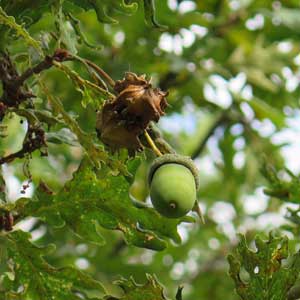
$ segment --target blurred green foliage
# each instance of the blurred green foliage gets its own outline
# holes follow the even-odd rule
[[[288,257],[287,242],[291,253],[299,251],[299,181],[300,163],[295,154],[291,157],[285,153],[300,151],[294,140],[299,132],[299,73],[300,60],[299,28],[300,12],[298,0],[271,1],[253,0],[135,1],[125,0],[103,1],[94,0],[76,1],[67,0],[35,1],[0,0],[0,49],[9,53],[20,74],[42,61],[45,55],[52,55],[57,48],[64,48],[74,55],[88,59],[99,66],[115,80],[122,79],[126,70],[151,77],[154,85],[169,91],[167,112],[157,125],[168,143],[179,153],[191,156],[199,167],[200,185],[198,196],[206,223],[182,223],[178,220],[165,220],[149,207],[147,177],[149,166],[154,156],[147,150],[136,160],[128,160],[127,153],[110,154],[96,137],[96,111],[108,97],[82,83],[92,79],[90,70],[78,60],[64,62],[61,69],[57,65],[27,80],[26,87],[37,97],[6,113],[0,124],[0,158],[21,150],[30,116],[45,129],[48,155],[42,157],[38,151],[0,167],[0,214],[10,210],[18,214],[13,232],[0,232],[0,299],[102,299],[105,293],[111,299],[175,299],[179,284],[184,286],[182,300],[226,299],[237,300],[236,283],[228,276],[229,267],[226,258],[229,253],[237,253],[235,258],[231,257],[231,273],[236,280],[241,272],[236,266],[242,264],[245,269],[240,284],[248,286],[248,293],[238,293],[244,299],[285,299],[288,288],[295,283],[297,272],[293,269],[282,268],[281,259]],[[265,244],[258,263],[268,267],[275,263],[274,273],[287,272],[286,280],[293,279],[279,291],[278,285],[268,297],[263,294],[269,287],[258,288],[255,284],[269,277],[250,273],[258,265],[251,260],[260,254],[248,249],[244,240],[238,244],[237,233],[243,233],[250,246],[256,235],[266,236],[274,228],[288,237]],[[279,259],[269,256],[273,244],[282,243],[287,247]],[[90,163],[84,170],[77,171],[83,158]],[[45,250],[52,243],[57,248],[50,253]],[[179,241],[177,229],[182,241],[179,245],[169,240]],[[49,186],[43,193],[38,187]],[[294,294],[287,299],[300,298]],[[21,193],[27,183],[30,187]]]

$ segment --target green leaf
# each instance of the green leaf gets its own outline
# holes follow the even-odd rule
[[[42,49],[39,42],[32,38],[25,28],[20,25],[16,23],[15,18],[12,16],[8,16],[1,6],[0,7],[0,24],[2,24],[6,25],[12,29],[15,30],[17,35],[23,37],[26,43],[34,48],[42,55],[43,53]]]
[[[77,39],[80,44],[84,44],[88,47],[97,50],[99,50],[103,47],[100,45],[94,45],[89,42],[83,29],[82,30],[81,22],[80,20],[76,18],[69,12],[67,14],[66,12],[66,17],[70,22],[77,36]]]
[[[108,16],[107,12],[109,8],[113,8],[120,12],[124,14],[130,15],[136,12],[137,8],[137,3],[126,4],[124,0],[102,0],[104,1],[96,0],[88,0],[88,2],[95,10],[99,21],[105,23],[119,23],[114,19],[109,16]]]
[[[107,1],[95,0],[87,0],[94,9],[97,15],[97,17],[100,22],[107,23],[115,24],[118,23],[116,20],[107,15],[107,6],[102,3]]]
[[[270,196],[278,198],[283,201],[287,202],[300,203],[300,176],[296,176],[289,170],[287,168],[285,169],[286,177],[290,177],[290,180],[285,179],[281,179],[278,174],[278,172],[271,164],[264,163],[261,170],[262,173],[269,183],[269,187],[264,190],[264,193]]]
[[[59,41],[64,44],[66,48],[70,53],[75,54],[77,53],[77,39],[76,32],[72,31],[72,29],[70,25],[66,20],[64,15],[62,11],[62,7],[60,3],[57,4],[59,4],[55,12],[56,17],[56,21],[55,23],[59,33]]]
[[[278,88],[275,83],[270,80],[264,72],[264,70],[257,68],[250,67],[243,69],[243,70],[247,76],[248,81],[254,85],[273,93],[277,92]]]
[[[290,29],[297,32],[300,32],[300,9],[298,9],[292,8],[294,9],[288,8],[282,7],[282,8],[275,10],[276,11],[272,14],[276,19],[280,20],[280,22]]]
[[[285,118],[283,114],[278,110],[275,108],[271,106],[266,102],[256,97],[254,97],[248,102],[247,102],[252,108],[254,110],[256,117],[260,120],[267,119],[271,120],[276,127],[281,128],[285,126]]]
[[[290,221],[292,222],[299,227],[300,225],[300,207],[297,208],[299,209],[293,209],[288,207],[287,210],[288,211],[285,217]]]
[[[30,234],[20,231],[15,231],[2,237],[6,246],[7,254],[7,262],[11,270],[11,275],[6,274],[2,275],[2,281],[5,283],[5,287],[8,295],[20,296],[23,299],[28,299],[35,300],[39,299],[48,300],[91,299],[86,295],[86,291],[91,290],[96,290],[103,293],[104,289],[100,283],[87,275],[72,267],[68,267],[57,269],[47,263],[42,257],[48,255],[55,248],[52,244],[44,248],[39,248],[29,241]],[[78,295],[80,292],[83,298]]]
[[[271,233],[267,242],[258,237],[255,240],[256,251],[251,250],[247,246],[245,237],[241,235],[239,243],[234,254],[230,254],[228,257],[229,264],[230,266],[229,273],[235,283],[237,294],[244,300],[255,300],[259,299],[270,300],[283,300],[287,299],[287,293],[296,281],[300,271],[300,254],[299,252],[289,257],[288,244],[288,239],[285,237],[275,237]],[[248,273],[248,280],[243,280],[241,277],[241,272],[242,268]],[[290,258],[290,263],[288,267],[284,267],[281,260]]]
[[[131,1],[119,0],[84,0],[86,1],[73,0],[72,2],[85,10],[93,8],[97,15],[98,20],[103,23],[115,24],[119,22],[107,14],[109,10],[113,9],[124,14],[131,15],[137,11],[138,6],[137,1]],[[166,31],[167,27],[159,24],[156,19],[155,4],[154,0],[143,0],[144,5],[144,9],[145,19],[146,23],[154,27]]]
[[[122,162],[118,160],[111,157],[103,148],[103,147],[93,142],[93,136],[83,131],[75,119],[71,116],[65,111],[62,103],[59,99],[54,96],[50,94],[46,86],[43,82],[39,81],[41,88],[44,92],[48,100],[51,104],[54,112],[59,115],[59,116],[69,128],[77,137],[78,141],[85,150],[88,157],[93,164],[96,168],[100,168],[102,162],[110,167],[113,172],[117,173],[121,173],[125,175],[129,175],[128,171]]]
[[[57,67],[66,74],[66,76],[72,80],[77,91],[79,91],[82,95],[82,105],[85,109],[88,103],[93,104],[95,108],[99,108],[107,98],[112,98],[113,96],[110,92],[91,82],[82,78],[78,73],[73,70],[62,64],[56,63],[56,67]]]
[[[154,276],[147,274],[147,281],[146,283],[141,285],[136,283],[132,277],[128,280],[123,278],[117,281],[116,284],[120,286],[125,294],[118,300],[166,300],[168,299],[164,296],[163,289],[163,288]],[[108,300],[110,299],[109,297]]]
[[[167,28],[168,27],[159,24],[156,19],[155,7],[155,3],[154,0],[144,0],[144,7],[145,19],[148,24],[153,26],[157,28],[162,30],[166,30]]]
[[[247,77],[247,81],[255,87],[274,94],[280,91],[280,86],[272,80],[272,74],[281,74],[282,70],[286,65],[285,61],[290,61],[292,58],[292,52],[284,53],[280,52],[276,44],[267,44],[265,35],[259,35],[254,42],[250,35],[247,40],[247,45],[242,46],[237,42],[238,47],[234,50],[229,59],[229,63],[232,69],[236,72],[241,72],[245,73]],[[244,37],[246,33],[244,31],[236,33],[238,37]]]
[[[115,0],[111,1],[111,0],[106,2],[110,5],[120,12],[129,15],[131,15],[137,11],[138,5],[138,4],[134,2],[132,3],[126,4],[124,0]]]
[[[96,175],[91,166],[84,161],[74,175],[74,176],[57,195],[53,196],[39,190],[37,194],[38,201],[27,200],[24,198],[17,201],[15,209],[22,217],[33,216],[40,218],[52,225],[57,226],[62,226],[66,224],[76,233],[80,236],[92,242],[99,244],[103,244],[103,239],[99,233],[99,225],[107,229],[122,231],[127,242],[136,246],[141,247],[158,250],[162,250],[167,246],[166,239],[169,238],[178,243],[181,241],[180,237],[177,231],[177,225],[184,221],[192,221],[188,216],[180,219],[168,219],[160,215],[153,209],[148,207],[138,208],[134,206],[128,194],[129,184],[123,176],[113,176],[103,169],[100,173]]]
[[[0,0],[0,4],[9,15],[13,15],[20,23],[21,20],[23,24],[27,26],[35,23],[43,17],[45,12],[48,12],[50,8],[57,0],[39,0],[39,5],[37,6],[35,2],[28,0],[18,1],[4,0]]]
[[[56,132],[47,132],[46,135],[46,141],[49,143],[60,144],[64,144],[72,146],[79,146],[79,144],[76,138],[72,132],[71,132],[66,128],[62,128],[62,129]]]
[[[11,111],[16,113],[18,115],[24,117],[33,124],[38,124],[39,122],[44,123],[46,123],[49,127],[53,126],[57,124],[64,124],[63,121],[58,118],[54,117],[50,111],[46,110],[31,109],[27,108],[26,109],[20,108],[16,108],[18,109],[12,109]]]

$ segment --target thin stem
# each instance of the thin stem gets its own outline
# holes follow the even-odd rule
[[[144,135],[149,145],[153,151],[157,156],[162,156],[162,154],[155,144],[154,142],[146,130],[144,131]]]
[[[97,74],[105,80],[110,86],[112,89],[115,85],[115,82],[104,70],[94,63],[87,59],[84,59],[76,55],[74,55],[73,58],[87,65],[97,72]]]
[[[97,65],[94,63],[86,59],[84,59],[85,62],[96,71],[99,75],[103,77],[112,88],[115,86],[115,81],[102,69]]]
[[[205,147],[209,139],[214,133],[216,129],[226,121],[228,117],[227,116],[228,110],[222,112],[215,122],[208,131],[204,138],[203,138],[198,146],[191,155],[191,158],[194,159],[198,157],[201,154]]]
[[[96,72],[95,69],[91,68],[91,67],[87,62],[86,60],[76,55],[74,55],[73,58],[75,60],[77,60],[83,64],[86,68],[89,73],[97,83],[100,86],[106,90],[108,90],[106,83],[104,81],[99,74],[99,72]]]
[[[5,191],[5,181],[2,173],[2,169],[0,166],[0,202],[1,200],[5,203],[7,203],[7,201]]]
[[[76,75],[73,71],[73,75],[77,78],[75,79],[82,85],[88,86],[96,90],[100,93],[105,95],[109,97],[112,97],[115,96],[108,91],[102,88],[96,84],[89,81],[85,79],[84,79],[77,74]],[[54,65],[61,70],[65,72],[69,73],[69,75],[71,74],[70,71],[68,71],[64,65],[56,61],[53,61],[53,65]]]

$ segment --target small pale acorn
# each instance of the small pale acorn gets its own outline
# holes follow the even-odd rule
[[[150,189],[150,195],[151,201],[154,207],[160,214],[169,218],[178,218],[183,216],[193,209],[196,199],[196,195],[199,184],[198,171],[191,158],[175,154],[165,154],[155,159],[151,166],[148,178]]]

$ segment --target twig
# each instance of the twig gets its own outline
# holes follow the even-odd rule
[[[46,56],[44,60],[34,67],[32,68],[27,69],[16,81],[16,85],[21,85],[30,77],[34,74],[37,74],[43,71],[44,70],[49,69],[52,65],[52,57],[48,56]]]
[[[114,88],[115,84],[115,81],[101,68],[97,65],[91,61],[87,59],[84,59],[76,55],[74,55],[73,58],[86,65],[92,68],[100,77],[101,78],[102,76],[105,81],[109,84],[111,88]]]
[[[5,163],[9,163],[16,159],[17,158],[24,158],[25,154],[27,153],[25,149],[23,147],[22,149],[15,153],[13,153],[7,156],[0,158],[0,165],[4,164]]]
[[[5,190],[5,182],[2,172],[2,168],[0,168],[0,204],[1,202],[1,201],[5,203],[7,203],[6,195]]]
[[[94,63],[86,59],[83,60],[88,64],[86,65],[88,65],[94,69],[99,75],[103,77],[112,88],[115,86],[115,81],[102,69],[97,65]]]
[[[73,56],[74,60],[77,60],[83,64],[86,68],[89,73],[100,87],[105,88],[103,89],[108,90],[108,88],[105,82],[97,72],[93,69],[90,66],[86,61],[86,60],[76,55]]]
[[[10,211],[6,211],[4,212],[0,212],[0,231],[3,230],[7,231],[11,231],[13,228],[14,222],[14,218]]]
[[[209,138],[214,134],[215,130],[227,120],[228,120],[228,110],[227,110],[222,113],[221,114],[219,117],[209,130],[206,135],[198,146],[194,151],[191,156],[192,159],[194,159],[198,157],[204,149]]]
[[[47,56],[40,63],[33,67],[26,70],[23,74],[19,75],[8,54],[4,52],[3,57],[0,61],[0,78],[3,84],[3,94],[1,97],[1,102],[10,107],[17,107],[19,104],[27,99],[35,97],[31,92],[26,90],[23,86],[24,82],[32,76],[32,75],[40,73],[44,70],[48,69],[52,66],[54,61],[62,62],[63,61],[70,60],[72,57],[67,50],[61,49],[57,49],[53,55],[54,56]]]
[[[35,127],[29,125],[29,126],[23,145],[22,149],[16,152],[4,157],[0,158],[0,165],[4,164],[5,163],[9,163],[18,158],[24,158],[26,154],[30,154],[36,150],[46,146],[45,136],[45,132],[41,128]],[[41,152],[42,155],[47,155],[47,153],[43,153]]]
[[[66,50],[62,49],[57,49],[54,54],[53,56],[46,56],[45,59],[38,64],[34,67],[28,69],[20,76],[19,77],[16,82],[17,85],[21,85],[30,77],[35,74],[38,74],[45,70],[46,70],[53,66],[53,61],[58,61],[60,62],[73,59],[72,58],[72,56]]]

